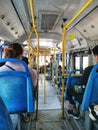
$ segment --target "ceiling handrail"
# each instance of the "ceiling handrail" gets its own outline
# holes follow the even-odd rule
[[[68,29],[70,25],[74,22],[77,17],[89,6],[94,0],[88,0],[86,3],[75,15],[66,25],[66,29]]]

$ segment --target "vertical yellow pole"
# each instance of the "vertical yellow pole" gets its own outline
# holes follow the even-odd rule
[[[66,51],[65,51],[66,37],[66,25],[67,24],[63,23],[63,30],[62,43],[62,118],[64,118],[64,90],[65,86],[64,81],[64,76],[65,62],[65,56],[66,52],[65,54]]]
[[[36,28],[35,31],[37,39],[37,72],[39,78],[39,38]],[[36,119],[38,119],[38,101],[39,89],[39,79],[38,77],[37,88],[37,95],[36,108]]]
[[[43,70],[42,66],[40,70],[41,72],[41,84],[42,82],[42,68]],[[41,64],[42,62],[42,54],[41,56]]]
[[[28,41],[27,39],[28,45],[28,58],[29,64],[30,64],[31,60],[30,55],[31,46],[30,48],[30,36],[31,38],[33,31],[33,27],[28,37]],[[30,66],[30,65],[29,65],[29,66]]]
[[[58,94],[58,61],[56,61],[56,91]]]
[[[53,54],[52,61],[52,86],[54,86],[54,56]]]
[[[64,118],[64,74],[65,60],[65,54],[66,50],[65,52],[66,48],[65,50],[66,38],[66,31],[72,23],[72,21],[73,23],[75,19],[88,7],[94,0],[88,0],[86,4],[80,9],[78,13],[76,13],[76,15],[66,24],[67,23],[63,23],[63,29],[62,42],[62,118]]]
[[[36,35],[37,41],[37,72],[39,78],[39,37],[36,25],[35,21],[34,8],[33,0],[30,0],[30,6],[32,18],[32,22],[34,31]],[[38,117],[38,97],[39,83],[39,79],[38,77],[37,88],[37,93],[36,106],[36,120]]]
[[[44,53],[44,105],[46,102],[46,53]]]

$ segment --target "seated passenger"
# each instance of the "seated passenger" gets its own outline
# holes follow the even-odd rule
[[[86,68],[85,68],[84,72],[80,80],[77,85],[73,86],[74,87],[69,87],[67,90],[67,98],[71,105],[72,105],[72,109],[70,109],[68,110],[68,114],[73,115],[73,116],[75,119],[79,119],[79,113],[80,115],[79,109],[79,105],[77,108],[76,106],[76,102],[74,101],[78,101],[80,105],[82,102],[82,100],[85,88],[89,75],[93,67],[94,66],[90,66]],[[73,95],[75,98],[76,99],[73,99]]]
[[[7,47],[9,48],[5,48],[4,53],[4,58],[16,58],[22,60],[23,56],[23,50],[22,46],[18,43],[14,43],[12,44],[11,44]],[[0,71],[4,71],[9,70],[14,71],[12,70],[21,71],[25,71],[23,65],[19,63],[13,62],[7,62],[2,66],[0,67]],[[36,90],[37,80],[37,74],[35,70],[29,68],[30,72],[30,74],[32,82],[32,86],[34,91]]]
[[[80,115],[79,109],[79,105],[77,108],[76,105],[75,100],[78,101],[80,105],[82,102],[83,96],[85,89],[85,87],[87,83],[89,75],[93,67],[94,66],[90,66],[86,68],[83,74],[81,79],[80,80],[78,84],[73,87],[68,88],[67,91],[67,97],[69,101],[72,106],[72,107],[73,108],[68,110],[68,114],[73,116],[75,119],[79,119],[79,113]],[[97,64],[98,62],[98,45],[95,47],[94,47],[92,51],[93,51],[94,58]],[[73,99],[73,95],[75,98],[75,99],[74,101]]]
[[[89,106],[89,113],[90,111],[89,116],[93,121],[94,121],[98,120],[98,104],[93,104]],[[93,51],[94,55],[94,57],[97,64],[98,62],[98,45],[94,47],[92,51]]]
[[[23,56],[23,50],[22,46],[18,43],[14,43],[12,44],[11,44],[7,47],[9,48],[5,48],[4,53],[4,58],[16,58],[22,60]],[[12,62],[7,62],[2,66],[0,67],[0,71],[11,70],[21,71],[25,71],[23,65],[18,63]],[[37,80],[37,75],[36,71],[29,68],[30,72],[30,74],[32,81],[33,90],[37,89],[36,88]]]

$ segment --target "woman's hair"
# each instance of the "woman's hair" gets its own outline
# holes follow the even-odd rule
[[[22,46],[18,43],[14,43],[12,44],[11,44],[7,47],[9,48],[6,48],[4,57],[7,58],[16,58],[21,55],[23,54],[23,50]]]

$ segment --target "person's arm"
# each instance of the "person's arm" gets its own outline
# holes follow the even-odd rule
[[[32,85],[35,91],[37,84],[37,80],[38,78],[36,70],[32,69],[28,69],[30,70],[30,74],[32,81]]]

